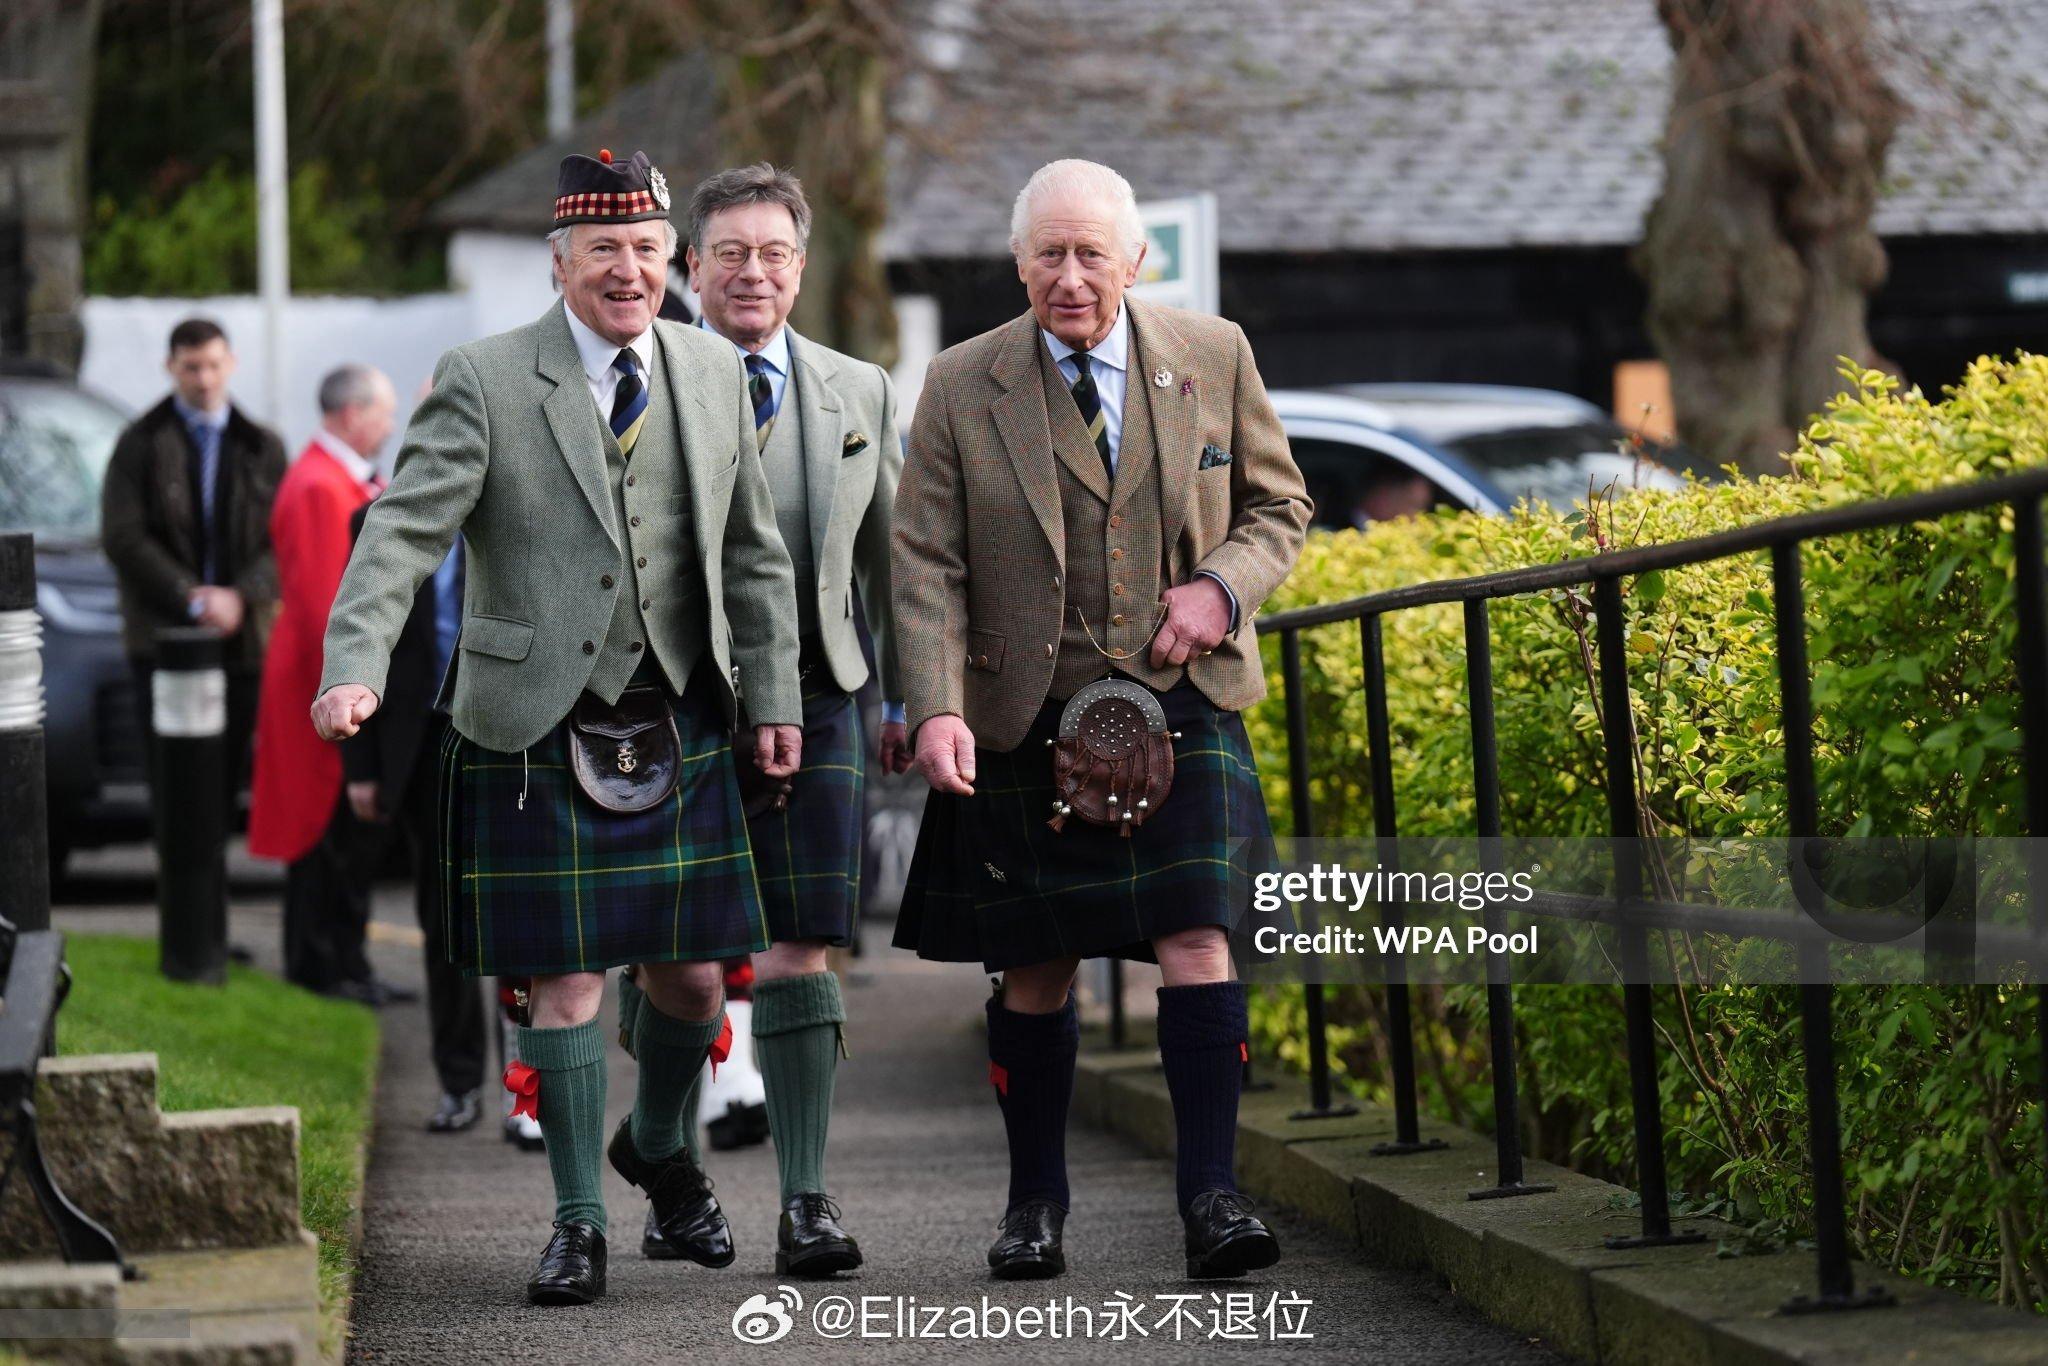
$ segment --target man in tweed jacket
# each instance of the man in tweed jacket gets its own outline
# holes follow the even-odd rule
[[[1068,1194],[1062,1141],[1078,1031],[1070,992],[1080,958],[1112,954],[1160,963],[1159,1039],[1176,1115],[1178,1193],[1190,1276],[1234,1276],[1278,1260],[1277,1243],[1236,1194],[1231,1169],[1240,1068],[1246,1041],[1244,986],[1233,980],[1228,932],[1242,929],[1253,865],[1271,857],[1270,832],[1240,711],[1265,692],[1252,615],[1293,566],[1312,509],[1241,330],[1227,321],[1129,299],[1145,248],[1133,194],[1121,175],[1091,162],[1059,161],[1040,169],[1016,199],[1010,242],[1032,309],[1008,325],[946,351],[933,362],[916,414],[894,516],[896,621],[916,763],[932,786],[895,940],[929,958],[978,962],[1004,979],[988,1010],[991,1079],[1004,1115],[1012,1164],[1008,1205],[988,1262],[1000,1278],[1058,1275]],[[1069,822],[1054,828],[1050,747],[1066,698],[1107,675],[1138,683],[1155,697],[1176,740],[1172,791],[1135,832]]]
[[[531,1019],[507,1084],[535,1098],[556,1191],[555,1231],[527,1288],[534,1303],[584,1303],[605,1293],[604,1046],[596,1021],[607,967],[636,963],[646,1007],[637,1013],[635,1109],[608,1145],[611,1164],[648,1194],[658,1219],[681,1229],[701,1220],[709,1190],[682,1142],[682,1099],[723,1033],[720,959],[768,946],[728,740],[742,712],[755,731],[754,762],[778,779],[797,770],[801,738],[793,578],[758,455],[742,365],[728,343],[656,318],[675,241],[665,180],[641,153],[618,165],[609,152],[565,158],[557,181],[554,269],[564,300],[534,324],[451,350],[410,427],[391,488],[371,506],[330,619],[316,725],[326,739],[348,737],[377,708],[391,652],[421,584],[461,532],[468,551],[464,609],[441,774],[450,955],[469,972],[532,975]],[[585,798],[569,772],[568,714],[609,708],[631,689],[665,693],[681,738],[680,783],[660,804],[618,815]]]

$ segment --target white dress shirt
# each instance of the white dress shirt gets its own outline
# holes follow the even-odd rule
[[[564,310],[600,420],[609,423],[617,385],[622,376],[614,366],[614,361],[622,348],[606,340],[579,319],[565,301]],[[626,344],[635,356],[645,386],[651,364],[653,335],[651,328]]]
[[[1095,382],[1108,441],[1110,467],[1113,473],[1119,460],[1122,416],[1128,388],[1129,323],[1127,312],[1121,306],[1109,332],[1088,354],[1090,370]],[[1073,359],[1077,350],[1042,328],[1041,333],[1070,390],[1080,377],[1078,363]]]
[[[372,461],[354,450],[345,441],[323,426],[315,431],[312,438],[360,484],[368,488],[378,476],[378,470]]]

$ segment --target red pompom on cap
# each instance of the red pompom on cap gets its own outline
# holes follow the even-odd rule
[[[598,153],[598,160],[603,163],[608,165],[612,163],[613,156],[609,148],[601,148]]]

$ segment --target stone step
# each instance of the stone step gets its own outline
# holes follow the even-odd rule
[[[297,1110],[286,1106],[162,1114],[158,1102],[158,1063],[153,1053],[48,1058],[37,1070],[36,1103],[44,1152],[57,1182],[74,1203],[112,1232],[125,1253],[271,1247],[296,1243],[301,1235]],[[15,1180],[0,1195],[0,1259],[54,1257],[57,1248],[24,1180]],[[10,1142],[0,1138],[0,1162]]]

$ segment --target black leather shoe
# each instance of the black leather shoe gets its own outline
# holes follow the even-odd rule
[[[527,1288],[528,1301],[535,1304],[586,1304],[606,1294],[606,1242],[603,1234],[588,1223],[556,1223],[556,1229]]]
[[[725,1114],[708,1120],[705,1125],[711,1148],[718,1151],[728,1151],[763,1143],[770,1137],[766,1103],[746,1105],[736,1101],[729,1104]]]
[[[1045,1279],[1063,1274],[1065,1267],[1062,1239],[1065,1210],[1049,1200],[1033,1198],[1004,1213],[999,1227],[997,1239],[988,1252],[988,1261],[996,1279]]]
[[[856,1241],[836,1222],[842,1211],[825,1194],[801,1192],[786,1202],[778,1224],[775,1272],[803,1277],[821,1277],[858,1268],[863,1260]]]
[[[438,1133],[452,1133],[466,1130],[479,1123],[482,1112],[479,1092],[472,1090],[464,1093],[444,1093],[434,1112],[425,1125],[428,1131]]]
[[[652,1206],[647,1234],[643,1236],[642,1255],[655,1260],[686,1259],[707,1267],[722,1268],[734,1262],[736,1251],[730,1226],[711,1190],[711,1183],[682,1146],[661,1161],[642,1159],[632,1139],[630,1115],[619,1126],[608,1148],[608,1159],[620,1175],[647,1194]]]
[[[1266,1226],[1250,1213],[1251,1201],[1236,1191],[1216,1188],[1198,1193],[1184,1217],[1185,1230],[1186,1274],[1190,1279],[1231,1278],[1276,1264],[1280,1255],[1277,1240]]]

